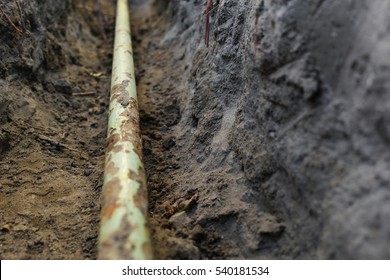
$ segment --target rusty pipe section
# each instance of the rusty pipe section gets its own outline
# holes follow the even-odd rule
[[[103,189],[103,199],[98,249],[98,259],[152,259],[152,248],[147,223],[147,189],[144,169],[142,159],[142,148],[139,124],[139,117],[132,49],[128,5],[126,0],[117,0],[117,11],[111,89],[108,130],[108,144],[106,153],[104,182]]]

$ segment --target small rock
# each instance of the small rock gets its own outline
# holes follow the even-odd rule
[[[57,92],[67,94],[71,94],[73,90],[71,85],[70,84],[68,80],[64,79],[58,79],[60,80],[56,80],[53,84]]]

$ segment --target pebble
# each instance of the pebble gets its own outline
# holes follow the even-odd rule
[[[68,80],[64,79],[59,79],[55,81],[54,80],[53,86],[54,84],[54,87],[57,92],[67,94],[71,94],[73,90],[71,85]]]

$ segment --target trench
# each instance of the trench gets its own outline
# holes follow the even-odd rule
[[[147,177],[149,198],[149,224],[156,259],[388,259],[389,215],[389,108],[388,95],[389,53],[388,2],[377,0],[337,1],[333,0],[299,1],[242,1],[220,0],[210,13],[210,47],[204,45],[206,1],[192,0],[135,0],[130,2],[134,57],[141,123],[143,158]],[[1,8],[10,18],[0,17],[0,165],[0,259],[96,259],[107,130],[107,113],[111,72],[115,3],[110,0],[94,0],[10,1],[0,0]],[[22,17],[17,6],[17,2],[22,3]]]
[[[204,43],[205,26],[204,1],[137,1],[133,2],[132,21],[143,139],[144,159],[148,176],[150,207],[150,223],[157,258],[166,259],[299,259],[388,258],[390,252],[379,245],[388,242],[388,228],[385,221],[388,216],[388,165],[389,161],[387,129],[388,107],[381,101],[389,88],[383,78],[388,68],[388,35],[388,29],[379,26],[388,21],[388,14],[381,13],[389,5],[377,0],[366,6],[364,1],[339,2],[335,1],[213,1],[216,5],[210,15],[211,26],[209,48]]]

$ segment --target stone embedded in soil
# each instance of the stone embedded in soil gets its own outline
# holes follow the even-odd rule
[[[68,80],[64,79],[58,79],[53,82],[54,87],[57,92],[67,94],[71,94],[73,90],[73,89],[71,85]]]
[[[167,150],[173,147],[176,143],[176,141],[174,137],[171,136],[163,138],[162,143],[163,146],[165,150]]]

